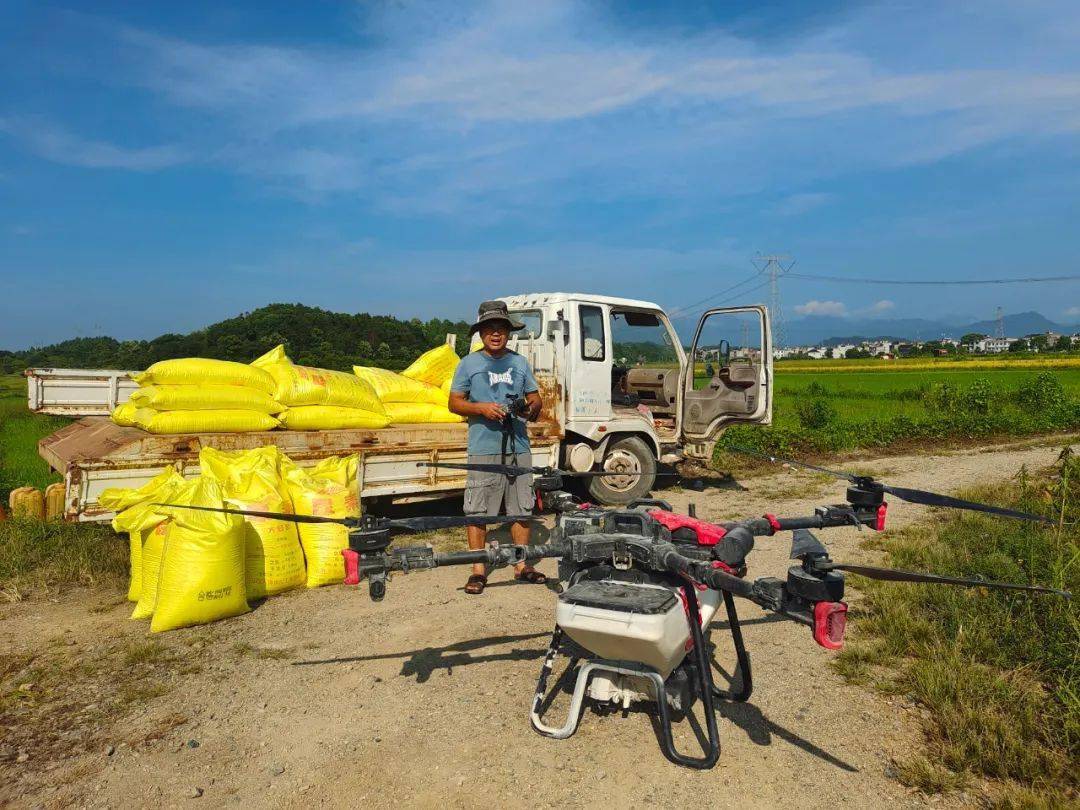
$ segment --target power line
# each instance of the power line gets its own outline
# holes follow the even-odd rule
[[[950,280],[918,280],[874,279],[795,273],[790,273],[788,277],[801,279],[863,284],[896,285],[940,286],[949,285],[983,285],[1080,281],[1080,275],[1013,278],[1006,279]]]
[[[718,297],[726,294],[760,277],[756,274],[753,274],[741,281],[729,287],[697,301],[684,305],[675,308],[675,311],[680,313],[691,308],[713,300]],[[684,317],[682,314],[676,317]]]
[[[692,312],[688,312],[670,317],[670,320],[674,321],[692,318],[696,318],[706,311],[747,295],[758,290],[770,285],[770,280],[766,279],[754,287],[744,290],[733,296],[730,296],[719,301],[715,301],[708,307]]]

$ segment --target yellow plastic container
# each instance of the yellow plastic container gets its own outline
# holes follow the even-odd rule
[[[66,489],[65,484],[57,482],[50,485],[46,488],[44,494],[46,519],[51,520],[63,518],[65,507],[65,495]]]
[[[11,495],[12,516],[41,520],[45,520],[45,496],[41,490],[31,487],[24,487],[13,491]]]

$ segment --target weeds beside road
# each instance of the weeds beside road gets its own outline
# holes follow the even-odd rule
[[[923,706],[927,749],[897,762],[898,779],[929,794],[964,787],[976,776],[1000,780],[989,801],[998,806],[1064,806],[1077,799],[1080,777],[1076,759],[1080,749],[1080,610],[1077,600],[925,585],[898,584],[852,578],[867,597],[853,612],[854,637],[835,661],[839,671],[853,681],[870,684],[887,693],[906,695]],[[928,525],[913,526],[870,542],[871,547],[885,551],[890,565],[903,569],[1052,586],[1080,593],[1080,463],[1067,449],[1055,469],[1036,472],[1022,469],[1014,480],[967,496],[1049,516],[1056,524],[1050,527],[968,513],[947,513]]]
[[[787,400],[772,427],[736,426],[725,433],[717,447],[741,446],[783,455],[806,453],[825,454],[864,448],[883,450],[926,444],[940,446],[942,442],[1026,436],[1080,430],[1080,399],[1064,385],[1058,372],[1045,371],[1008,382],[977,376],[964,385],[949,381],[927,383],[915,388],[846,388],[839,394],[817,379],[799,389],[798,395]],[[721,457],[721,468],[727,463],[727,457]]]

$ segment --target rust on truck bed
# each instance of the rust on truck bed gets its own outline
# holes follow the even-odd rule
[[[193,460],[204,446],[225,450],[241,450],[276,444],[287,456],[298,460],[353,453],[369,449],[412,451],[460,448],[466,444],[467,426],[463,423],[445,423],[398,425],[380,429],[356,429],[309,431],[271,431],[240,433],[213,433],[158,435],[133,427],[118,426],[105,417],[86,417],[40,440],[38,447],[40,456],[56,471],[64,474],[71,463],[86,462],[108,465],[111,460],[122,465],[136,459],[152,458],[167,462]],[[529,426],[530,438],[544,442],[559,439],[558,424],[542,421]]]

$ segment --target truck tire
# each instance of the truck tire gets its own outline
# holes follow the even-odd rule
[[[657,462],[653,451],[641,438],[631,436],[612,442],[599,469],[614,471],[627,471],[628,475],[624,477],[593,477],[588,480],[588,493],[601,505],[619,505],[628,503],[647,494],[653,487],[656,477]]]

